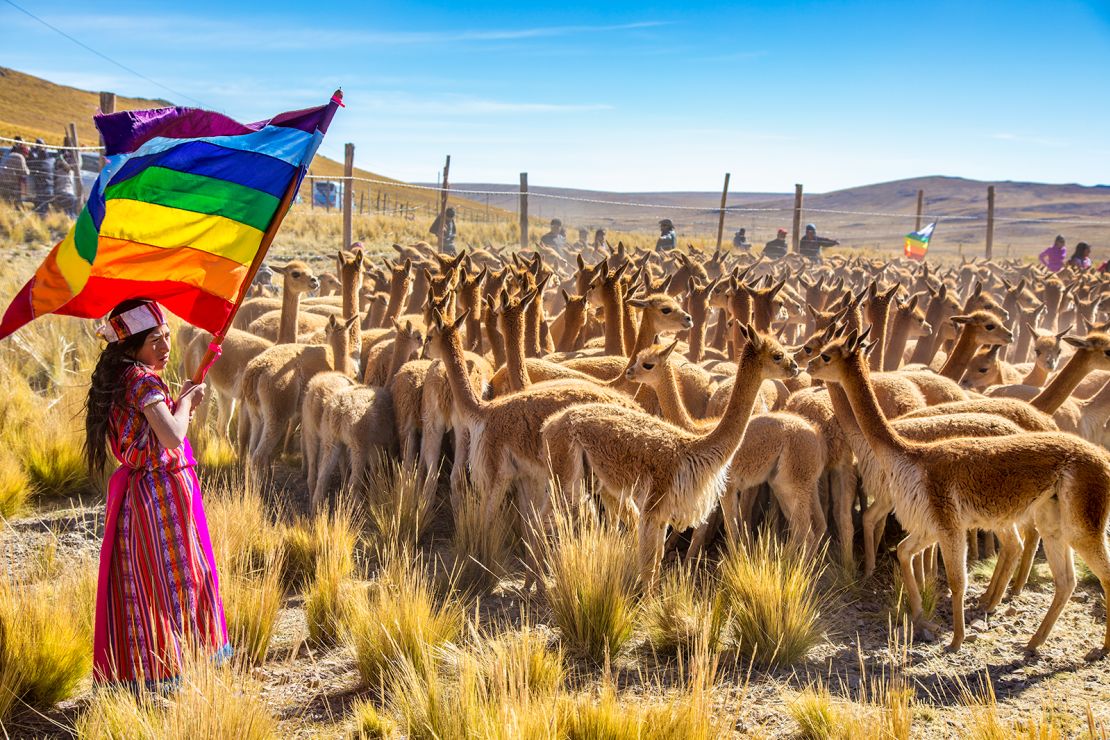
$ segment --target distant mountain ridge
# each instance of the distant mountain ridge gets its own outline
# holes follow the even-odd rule
[[[1004,254],[1008,244],[1015,257],[1049,245],[1055,233],[1063,233],[1070,244],[1084,240],[1110,251],[1110,187],[1006,181],[987,182],[957,177],[934,175],[859,186],[825,193],[804,193],[802,222],[816,222],[820,231],[853,246],[887,248],[900,246],[902,236],[913,228],[918,190],[924,190],[924,221],[940,219],[933,248],[955,252],[964,244],[968,255],[980,254],[985,237],[988,186],[995,185],[995,254]],[[672,218],[681,232],[715,232],[721,192],[606,192],[530,185],[529,214],[561,218],[569,227],[651,229],[661,216]],[[792,228],[794,193],[729,192],[726,219],[726,234],[744,226],[755,243],[771,239],[776,228]],[[488,196],[491,205],[514,211],[518,205],[517,186],[482,183],[453,183],[459,190],[487,190],[505,193]],[[471,195],[480,201],[487,196]],[[1100,223],[1065,223],[1069,221]]]

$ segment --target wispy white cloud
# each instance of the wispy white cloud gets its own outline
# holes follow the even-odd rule
[[[359,97],[359,107],[365,110],[386,112],[394,116],[419,115],[453,116],[475,116],[501,114],[560,114],[612,110],[614,106],[603,103],[563,103],[559,102],[502,100],[444,93],[420,96],[384,91],[362,91]]]
[[[1022,135],[1009,132],[997,132],[990,135],[989,138],[998,141],[1011,142],[1021,144],[1028,144],[1036,146],[1057,148],[1069,145],[1066,141],[1059,139]]]
[[[212,47],[290,51],[366,45],[383,46],[432,46],[440,44],[493,42],[565,37],[581,34],[617,33],[659,27],[667,24],[661,21],[639,21],[620,24],[543,26],[519,28],[410,31],[379,28],[334,28],[276,24],[252,19],[248,22],[212,20],[193,16],[87,14],[67,16],[60,24],[69,29],[108,33],[127,33],[138,43],[170,43],[179,48],[194,44]]]

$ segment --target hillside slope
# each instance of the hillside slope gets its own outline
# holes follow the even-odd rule
[[[98,134],[91,118],[99,108],[99,93],[57,84],[41,78],[0,66],[0,136],[7,137],[21,136],[30,141],[41,137],[47,144],[60,145],[63,141],[65,128],[71,121],[76,124],[81,145],[97,145]],[[354,176],[384,181],[388,184],[356,183],[354,190],[356,210],[361,199],[367,211],[377,204],[379,192],[388,196],[387,206],[392,210],[406,205],[421,218],[429,218],[438,208],[438,193],[407,188],[401,181],[355,167]],[[173,102],[160,99],[117,97],[117,111],[168,106]],[[319,155],[314,160],[310,174],[327,177],[342,176],[343,164]],[[451,202],[465,215],[475,219],[484,218],[486,205],[463,199],[452,198]],[[491,211],[491,217],[512,218],[509,214]]]
[[[1084,239],[1094,246],[1097,257],[1110,247],[1110,187],[1001,181],[989,182],[942,176],[927,176],[804,195],[803,222],[816,222],[821,232],[833,236],[846,245],[887,250],[900,248],[902,236],[913,228],[917,190],[925,190],[925,220],[940,219],[932,247],[943,254],[965,249],[968,256],[981,253],[986,231],[987,187],[993,184],[996,190],[995,254],[1021,256],[1046,247],[1057,233],[1065,235],[1070,245]],[[560,217],[572,228],[579,226],[650,230],[661,217],[673,218],[681,233],[711,233],[716,231],[720,192],[603,192],[532,185],[529,209],[531,216]],[[793,214],[793,194],[729,192],[726,235],[743,226],[756,244],[772,238],[777,227],[790,228]],[[506,192],[490,196],[490,204],[515,211],[518,197],[516,186],[481,183],[458,183],[458,188]]]

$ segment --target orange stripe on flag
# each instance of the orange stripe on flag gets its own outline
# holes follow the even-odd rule
[[[247,273],[247,267],[233,260],[190,248],[167,249],[101,236],[98,242],[98,250],[92,273],[94,277],[141,281],[172,281],[192,286],[233,302]]]

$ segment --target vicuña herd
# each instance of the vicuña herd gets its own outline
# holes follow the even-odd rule
[[[895,553],[918,635],[938,632],[923,616],[921,585],[941,560],[952,596],[953,650],[965,639],[964,602],[969,554],[998,552],[993,576],[980,604],[987,613],[1022,590],[1041,542],[1054,583],[1054,598],[1028,648],[1042,645],[1076,586],[1074,551],[1108,591],[1110,584],[1107,526],[1110,513],[1110,335],[1101,310],[1110,280],[1089,272],[1051,273],[1018,261],[966,262],[950,268],[839,257],[804,265],[794,254],[774,263],[742,254],[591,248],[583,252],[479,250],[449,258],[418,242],[373,259],[358,245],[337,254],[335,274],[319,274],[304,260],[281,265],[281,295],[250,298],[243,306],[210,378],[218,412],[217,433],[232,436],[248,470],[267,480],[279,455],[293,451],[297,432],[312,507],[324,507],[343,483],[360,483],[377,455],[390,455],[419,468],[423,497],[439,497],[441,471],[449,471],[449,501],[456,508],[471,489],[481,492],[485,521],[512,514],[531,582],[543,587],[536,560],[555,506],[587,502],[637,533],[642,581],[652,589],[669,548],[692,559],[719,536],[733,541],[781,525],[796,547],[816,551],[827,536],[847,571],[855,569],[858,538],[865,576],[873,573],[886,529],[904,531]],[[186,363],[203,356],[211,337],[183,327]],[[1096,653],[1110,651],[1110,629]]]

